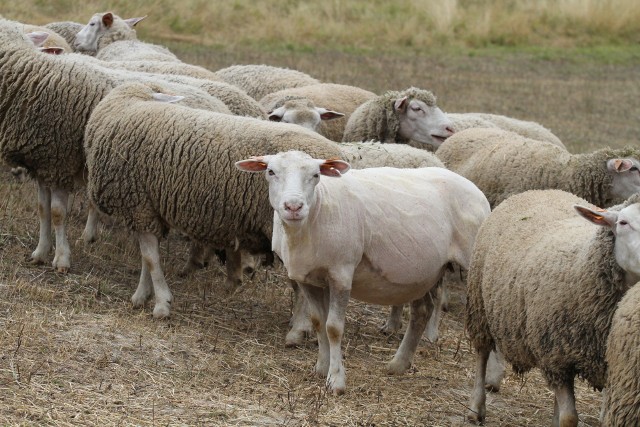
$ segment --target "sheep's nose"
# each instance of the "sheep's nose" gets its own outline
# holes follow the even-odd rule
[[[300,209],[303,207],[303,203],[302,202],[298,202],[294,203],[285,202],[284,204],[285,210],[294,213],[300,211]]]
[[[448,126],[444,129],[451,134],[453,134],[456,132],[451,128],[453,127]]]

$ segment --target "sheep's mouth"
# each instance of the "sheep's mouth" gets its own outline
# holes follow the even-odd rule
[[[448,137],[449,136],[444,136],[432,134],[431,137],[440,143],[443,143]]]

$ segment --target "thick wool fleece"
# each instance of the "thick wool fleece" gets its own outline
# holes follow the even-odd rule
[[[396,100],[406,96],[409,100],[414,99],[422,101],[429,106],[436,106],[436,97],[429,91],[412,87],[402,91],[389,91],[382,95],[368,101],[363,104],[355,110],[347,122],[343,136],[343,141],[347,142],[358,141],[369,141],[373,140],[385,143],[409,143],[409,141],[398,134],[400,124],[398,115],[394,108],[394,104]]]
[[[555,190],[536,190],[519,194],[508,199],[496,208],[482,226],[478,234],[468,275],[468,293],[466,326],[470,339],[477,350],[498,348],[518,374],[538,366],[551,387],[571,384],[576,375],[586,379],[595,389],[604,387],[606,378],[605,345],[613,314],[617,304],[627,290],[624,271],[616,263],[614,252],[614,233],[608,228],[595,226],[579,216],[572,205],[591,206],[585,200],[566,192]],[[640,196],[629,199],[624,205],[640,202]]]
[[[62,22],[56,22],[50,23],[45,25],[45,27],[53,31],[62,37],[67,43],[70,47],[69,53],[75,51],[74,47],[75,38],[77,34],[85,25],[78,23],[70,21],[64,21]]]
[[[573,193],[598,206],[605,207],[622,201],[611,194],[612,176],[607,170],[607,159],[619,157],[631,157],[640,158],[640,149],[632,147],[621,149],[604,148],[591,153],[581,154],[571,154],[564,149],[551,143],[526,138],[514,133],[498,129],[476,128],[457,132],[446,140],[435,153],[449,169],[469,179],[482,190],[493,207],[512,195],[535,189],[559,189]]]
[[[234,65],[214,72],[219,79],[236,86],[244,90],[251,97],[259,101],[265,96],[270,93],[289,88],[311,85],[320,83],[320,81],[300,71],[284,68],[262,65]]]
[[[240,249],[269,250],[273,219],[273,209],[269,204],[267,183],[261,175],[242,173],[235,168],[234,162],[253,156],[292,150],[302,150],[318,158],[335,158],[341,155],[337,144],[299,126],[207,112],[151,100],[151,90],[143,85],[127,85],[116,89],[96,108],[86,128],[86,141],[89,196],[100,210],[121,220],[133,231],[150,232],[161,238],[171,227],[179,230],[194,240],[218,247],[229,247],[238,239]]]
[[[640,282],[631,288],[620,302],[614,316],[607,341],[606,360],[608,365],[606,389],[603,406],[605,413],[602,425],[612,427],[637,426],[640,422]]]
[[[267,111],[273,111],[278,104],[282,105],[284,100],[291,97],[295,97],[312,101],[316,107],[321,107],[330,110],[345,114],[342,118],[322,122],[318,128],[318,133],[333,141],[342,141],[345,126],[351,114],[361,105],[371,99],[377,96],[375,93],[356,87],[347,85],[324,83],[311,85],[286,89],[271,93],[262,98],[260,102]]]
[[[341,143],[340,148],[343,154],[343,158],[350,163],[354,169],[364,169],[374,167],[381,167],[386,166],[400,168],[443,167],[445,166],[433,153],[403,144],[384,144],[377,142],[357,142],[353,143]]]

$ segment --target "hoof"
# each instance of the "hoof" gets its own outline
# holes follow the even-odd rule
[[[401,324],[391,324],[393,323],[386,322],[384,325],[379,328],[380,332],[386,335],[391,335],[395,334],[399,332],[401,328]]]
[[[486,385],[485,383],[485,389],[490,392],[497,393],[498,391],[499,393],[500,387],[499,385],[491,384],[487,383]]]
[[[166,319],[170,317],[170,306],[167,304],[156,304],[156,305],[153,311],[153,317],[157,319]]]
[[[63,274],[67,274],[69,271],[69,267],[57,267],[56,270],[59,273]]]
[[[31,265],[42,265],[46,263],[47,262],[39,258],[38,258],[33,257],[29,259],[28,262]]]
[[[390,375],[401,375],[405,373],[410,367],[412,363],[402,362],[394,359],[388,364],[387,369],[387,373]]]
[[[301,331],[290,331],[287,335],[285,339],[285,347],[288,348],[294,348],[302,345],[304,341],[304,333]]]
[[[131,298],[131,301],[134,308],[136,308],[143,307],[145,303],[148,298],[148,296],[134,294]]]

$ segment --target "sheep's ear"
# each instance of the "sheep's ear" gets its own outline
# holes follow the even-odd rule
[[[112,26],[113,22],[113,14],[110,12],[106,12],[102,17],[102,25],[103,23],[104,27],[109,28]]]
[[[320,164],[320,173],[323,175],[333,177],[341,177],[345,173],[351,168],[350,164],[344,161],[336,159],[327,159],[329,160],[324,160],[324,162]]]
[[[285,111],[284,107],[279,107],[268,114],[268,118],[270,121],[281,122],[283,118]]]
[[[579,214],[586,219],[591,222],[597,225],[604,226],[612,227],[616,224],[618,216],[618,212],[612,212],[601,209],[594,210],[578,205],[574,205],[574,207]]]
[[[137,25],[140,21],[144,20],[147,16],[148,15],[146,15],[142,17],[130,18],[123,20],[130,26],[128,27],[133,27]]]
[[[609,171],[621,173],[627,171],[633,167],[633,162],[628,159],[610,159],[607,163],[607,167]]]
[[[39,48],[39,50],[44,53],[56,55],[60,55],[60,54],[64,53],[64,48],[60,47],[43,47]]]
[[[26,34],[26,35],[36,47],[40,47],[46,41],[49,36],[49,33],[42,31],[34,31],[36,32],[31,32]]]
[[[261,172],[266,170],[268,165],[263,156],[253,157],[249,159],[239,161],[234,164],[239,170],[249,172]]]
[[[185,98],[184,96],[175,96],[162,93],[153,93],[152,95],[153,99],[160,102],[171,103],[179,102]]]
[[[321,120],[331,120],[343,117],[346,115],[344,114],[339,112],[328,110],[324,108],[318,107],[316,107],[316,110],[320,115]]]
[[[394,110],[403,112],[406,109],[408,97],[406,95],[405,97],[398,99],[394,102]]]

